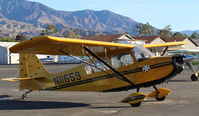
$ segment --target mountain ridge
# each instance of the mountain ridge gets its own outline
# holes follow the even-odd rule
[[[86,9],[88,10],[72,11],[64,11],[56,10],[47,6],[37,2],[33,2],[25,0],[0,0],[0,18],[4,18],[8,20],[13,20],[17,22],[22,22],[29,25],[30,24],[35,28],[39,27],[40,28],[45,28],[47,24],[52,24],[57,26],[58,28],[62,29],[66,28],[77,29],[90,30],[102,33],[104,32],[111,33],[125,33],[127,32],[131,34],[135,34],[136,33],[132,31],[138,23],[139,25],[139,22],[137,22],[130,18],[107,10],[97,11]]]
[[[185,34],[190,35],[195,32],[198,33],[199,33],[199,30],[184,30],[179,32],[183,33],[181,34]]]

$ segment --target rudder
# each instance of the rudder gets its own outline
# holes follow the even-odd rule
[[[49,73],[41,62],[35,54],[20,54],[20,65],[19,69],[20,69],[19,73],[19,77],[22,78],[29,78],[46,77],[51,74]],[[30,79],[32,80],[26,80],[20,81],[20,89],[26,89],[39,90],[44,89],[42,88],[46,85],[44,85],[44,79],[42,80],[41,78],[39,81],[35,79]]]

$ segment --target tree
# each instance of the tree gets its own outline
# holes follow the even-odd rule
[[[173,34],[171,30],[172,30],[171,25],[167,25],[162,29],[158,30],[158,35],[163,38],[171,38]]]
[[[148,23],[144,24],[140,23],[141,24],[137,24],[136,27],[136,31],[138,32],[138,36],[148,36],[155,35],[155,31],[154,27],[153,27]]]
[[[15,42],[15,40],[10,38],[6,38],[0,37],[0,42]]]
[[[76,30],[67,30],[67,34],[65,35],[64,36],[64,37],[71,38],[79,38],[80,36],[78,31]]]
[[[199,34],[197,32],[193,32],[190,37],[192,39],[199,39]]]
[[[58,30],[55,25],[47,25],[47,28],[46,26],[45,31],[44,29],[41,33],[41,35],[50,35],[54,34],[58,32]]]
[[[27,36],[26,36],[23,34],[18,34],[15,39],[17,41],[21,41],[19,42],[26,40],[27,40]]]
[[[173,38],[184,38],[185,37],[182,33],[178,32],[176,32],[173,34]]]
[[[190,35],[184,34],[183,33],[184,38],[188,38],[189,36]]]

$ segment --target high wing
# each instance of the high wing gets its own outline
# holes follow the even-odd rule
[[[65,53],[70,54],[76,56],[85,56],[84,50],[81,48],[85,47],[89,48],[92,51],[96,53],[101,53],[105,52],[105,48],[107,48],[106,51],[122,50],[126,49],[133,48],[136,46],[132,44],[124,44],[108,42],[104,42],[87,40],[76,39],[66,38],[57,37],[45,36],[37,36],[39,37],[34,37],[30,40],[26,40],[10,48],[10,52],[12,53],[29,54],[39,54],[58,55],[65,55]],[[173,43],[154,44],[148,44],[142,45],[147,48],[161,47],[170,46],[183,45],[186,43],[184,42],[171,42]]]
[[[74,55],[75,56],[85,56],[85,54],[83,50],[82,51],[82,47],[88,47],[88,48],[96,53],[100,53],[105,51],[104,49],[105,47],[109,47],[109,49],[114,50],[126,48],[133,48],[134,46],[135,45],[121,44],[114,43],[108,42],[104,42],[85,40],[78,39],[64,38],[58,37],[42,36],[38,36],[40,37],[35,37],[30,40],[26,40],[10,48],[10,52],[14,53],[31,54],[39,54],[58,55],[65,55],[65,53]],[[60,50],[65,52],[66,53],[60,52],[60,51]]]

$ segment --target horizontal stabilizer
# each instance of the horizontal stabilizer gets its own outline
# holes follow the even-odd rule
[[[8,78],[0,79],[3,81],[14,82],[26,80],[39,79],[46,78],[44,77],[28,77],[26,78]]]

